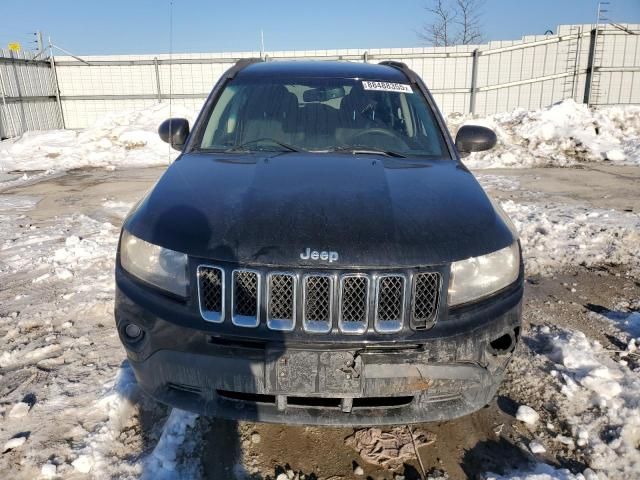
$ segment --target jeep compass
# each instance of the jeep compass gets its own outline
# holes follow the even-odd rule
[[[478,410],[493,399],[519,338],[524,270],[517,233],[503,211],[487,196],[460,158],[473,151],[492,149],[497,140],[493,131],[479,126],[463,125],[452,139],[428,89],[418,75],[401,62],[364,63],[242,60],[227,71],[214,87],[192,129],[186,119],[170,118],[159,127],[159,135],[182,153],[125,219],[117,252],[115,317],[118,332],[140,386],[153,397],[172,406],[217,417],[256,421],[324,425],[380,425],[452,419]]]

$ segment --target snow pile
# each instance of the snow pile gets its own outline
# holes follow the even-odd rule
[[[530,442],[529,447],[530,451],[535,454],[541,454],[546,453],[546,449],[543,444],[535,440],[534,440]]]
[[[0,172],[45,170],[51,172],[64,171],[76,168],[90,167],[133,168],[167,164],[176,157],[178,153],[161,140],[157,133],[158,125],[169,116],[169,107],[166,102],[138,111],[126,111],[107,115],[98,121],[91,127],[78,132],[70,130],[62,130],[27,132],[20,138],[0,142]],[[173,106],[172,116],[194,119],[196,113],[179,106]]]
[[[633,270],[640,268],[640,215],[614,210],[597,209],[582,205],[527,203],[517,203],[508,199],[500,204],[510,217],[519,232],[528,274],[547,274],[581,265],[589,267],[596,265],[627,265]]]
[[[469,119],[462,116],[449,116],[448,121],[450,129],[454,132],[460,124],[474,124],[486,126],[494,130],[498,137],[498,145],[490,151],[474,153],[463,160],[467,166],[474,169],[487,168],[509,168],[513,167],[526,168],[544,166],[571,166],[579,163],[608,161],[615,164],[640,165],[640,106],[629,105],[609,107],[593,110],[572,100],[566,100],[548,108],[531,111],[517,109],[511,112],[496,114],[480,119]]]
[[[599,480],[637,479],[640,468],[640,370],[624,360],[636,348],[633,339],[629,342],[629,352],[616,353],[604,349],[600,343],[587,337],[583,332],[542,326],[533,328],[531,333],[532,339],[539,347],[544,363],[546,389],[552,393],[545,400],[545,410],[554,413],[563,430],[559,433],[547,426],[551,439],[580,457],[586,468],[579,474],[534,461],[529,467],[510,472],[504,475],[486,474],[482,478],[494,480]],[[539,441],[531,441],[530,448],[533,453],[544,453],[546,449]]]
[[[551,107],[533,111],[519,109],[478,119],[452,115],[447,120],[452,132],[464,123],[485,125],[495,130],[498,136],[498,146],[491,151],[474,153],[464,161],[471,168],[555,166],[569,166],[584,162],[608,161],[617,164],[640,165],[640,106],[626,105],[592,110],[571,100],[566,100]],[[108,114],[91,127],[79,132],[68,130],[58,130],[42,132],[28,132],[19,138],[0,142],[0,172],[21,171],[46,171],[50,173],[85,167],[133,168],[167,164],[178,155],[159,139],[157,132],[158,125],[170,115],[168,103],[161,103],[142,110]],[[194,119],[197,113],[180,106],[173,106],[172,116]]]
[[[11,450],[21,447],[26,441],[27,440],[27,436],[22,435],[24,436],[17,436],[10,439],[4,444],[2,451],[4,453]]]
[[[166,480],[194,478],[200,478],[199,467],[196,462],[185,462],[180,464],[178,460],[178,454],[183,447],[188,428],[193,430],[198,415],[177,409],[173,409],[164,426],[161,437],[153,451],[144,463],[142,480]]]
[[[534,409],[530,407],[525,405],[521,405],[518,409],[516,414],[516,418],[521,421],[527,424],[531,425],[535,425],[538,421],[540,417],[538,413]]]
[[[110,450],[125,427],[130,418],[135,414],[136,404],[140,397],[140,392],[132,370],[127,365],[120,369],[115,380],[112,385],[107,385],[105,394],[96,401],[91,404],[88,408],[92,415],[97,415],[105,420],[98,423],[93,430],[82,442],[84,446],[76,453],[77,457],[72,463],[73,468],[81,473],[96,472],[106,472],[113,469],[114,465],[109,464],[115,460],[119,469],[127,467],[128,473],[140,473],[138,468],[122,464],[121,459],[110,457]],[[79,412],[83,415],[89,412]]]
[[[559,407],[564,414],[577,447],[584,449],[591,469],[605,473],[608,478],[635,478],[640,469],[640,381],[640,372],[631,370],[624,364],[616,363],[597,341],[590,340],[583,332],[563,332],[552,334],[543,327],[542,332],[552,350],[548,357],[556,364],[556,377],[565,400]]]
[[[108,222],[100,222],[84,215],[73,215],[68,217],[55,217],[51,220],[59,225],[56,231],[38,229],[28,224],[18,226],[22,234],[20,238],[9,238],[0,244],[0,250],[3,254],[3,261],[14,271],[27,270],[40,273],[32,282],[38,283],[53,277],[68,281],[75,273],[95,266],[94,261],[99,260],[106,260],[113,256],[118,236],[118,229]],[[49,255],[33,255],[34,251],[45,245],[49,246]],[[79,225],[77,233],[62,238],[61,233]]]
[[[599,342],[590,339],[582,332],[561,331],[552,333],[547,326],[540,329],[542,339],[550,348],[549,358],[555,363],[555,370],[550,373],[555,376],[562,396],[556,407],[563,415],[578,448],[583,449],[590,468],[606,475],[599,478],[635,478],[640,469],[640,377],[640,371],[633,371],[623,362],[614,361],[610,353],[604,350]]]
[[[161,431],[159,440],[152,452],[136,461],[125,462],[118,456],[113,456],[113,450],[119,446],[126,451],[130,448],[127,443],[131,428],[136,426],[141,410],[145,410],[148,414],[160,407],[154,401],[142,393],[128,364],[124,363],[120,369],[114,382],[106,388],[104,395],[89,406],[82,414],[86,417],[96,416],[101,419],[82,443],[83,447],[76,451],[76,459],[71,463],[74,469],[82,473],[92,473],[97,477],[107,476],[114,477],[133,476],[139,478],[165,480],[183,478],[199,478],[199,462],[185,455],[194,449],[194,443],[199,440],[197,433],[193,432],[198,415],[173,408],[165,422],[160,422]],[[189,430],[194,440],[189,442],[186,437]],[[128,454],[132,459],[136,457]]]

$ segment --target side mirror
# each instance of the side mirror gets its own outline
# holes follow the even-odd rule
[[[461,157],[464,157],[468,155],[472,152],[489,150],[495,146],[497,141],[497,137],[494,131],[488,128],[476,125],[465,125],[458,130],[455,141],[455,145]]]
[[[185,144],[189,134],[189,121],[183,118],[171,118],[164,121],[158,128],[158,134],[163,141],[170,144],[175,150],[181,151]]]

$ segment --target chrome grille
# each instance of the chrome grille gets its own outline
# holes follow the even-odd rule
[[[303,295],[304,299],[303,316],[303,326],[305,330],[312,332],[325,333],[331,331],[332,305],[333,301],[332,286],[332,280],[330,276],[324,275],[309,275],[304,278],[304,282]]]
[[[200,307],[203,318],[207,321],[218,323],[224,321],[224,271],[219,268],[208,266],[198,266],[198,291],[200,302]]]
[[[347,275],[342,277],[341,282],[339,328],[345,333],[363,333],[367,329],[369,294],[369,278],[365,275],[359,274],[357,275]]]
[[[411,327],[418,329],[424,329],[430,327],[435,322],[439,296],[439,291],[440,275],[437,273],[421,273],[414,276],[414,282],[412,296]]]
[[[250,270],[235,270],[233,273],[233,312],[232,319],[233,323],[239,326],[249,327],[253,327],[257,326],[259,322],[258,311],[260,299],[260,283],[258,273]]]
[[[409,326],[416,330],[431,328],[436,322],[442,280],[439,272],[410,273],[410,271],[385,274],[373,273],[348,273],[340,275],[336,272],[318,273],[267,271],[246,269],[226,270],[222,267],[201,264],[197,270],[197,281],[200,312],[205,321],[222,324],[229,316],[234,325],[245,327],[255,327],[264,322],[270,330],[293,331],[300,317],[303,331],[314,333],[328,333],[337,327],[342,333],[363,334],[370,329],[383,334],[398,332]],[[225,280],[226,273],[232,278]]]
[[[404,314],[405,284],[405,277],[397,275],[386,275],[378,278],[378,282],[376,292],[376,304],[375,327],[377,331],[384,333],[396,332],[402,329]]]
[[[268,310],[267,323],[268,327],[274,330],[293,330],[295,323],[295,292],[296,280],[294,275],[283,273],[273,273],[269,275],[268,297]]]

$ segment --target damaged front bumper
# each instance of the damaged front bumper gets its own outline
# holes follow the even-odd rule
[[[156,399],[171,406],[212,416],[240,420],[294,424],[353,426],[396,424],[448,420],[474,412],[489,403],[497,391],[520,334],[522,290],[521,283],[486,302],[448,312],[447,319],[428,331],[402,341],[380,342],[313,342],[257,341],[213,335],[209,332],[168,321],[133,301],[120,287],[127,282],[121,279],[116,298],[116,323],[131,364],[141,387]],[[123,330],[132,321],[145,331],[142,339],[132,342],[125,337]]]

